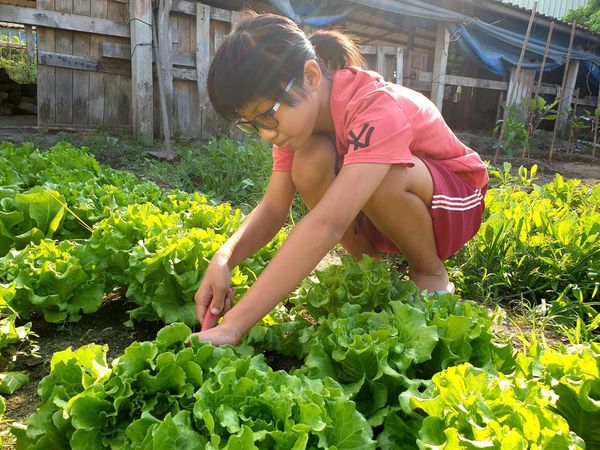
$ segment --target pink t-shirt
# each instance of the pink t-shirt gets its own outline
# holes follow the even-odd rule
[[[413,165],[411,155],[435,160],[476,188],[484,187],[488,181],[487,171],[478,154],[462,143],[453,133],[434,104],[422,94],[408,88],[384,81],[378,73],[355,67],[334,71],[330,101],[330,108],[335,128],[336,148],[343,165],[358,163],[377,163]],[[273,146],[273,171],[291,171],[294,151]]]

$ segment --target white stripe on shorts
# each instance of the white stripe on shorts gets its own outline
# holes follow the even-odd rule
[[[464,211],[475,208],[481,204],[483,197],[480,190],[476,189],[474,193],[466,197],[452,197],[441,194],[437,194],[432,197],[431,209],[444,209],[452,211]]]

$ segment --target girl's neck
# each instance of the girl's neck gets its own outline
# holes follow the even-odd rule
[[[330,107],[330,100],[332,88],[332,83],[330,79],[325,78],[318,91],[318,107],[319,109],[317,117],[316,127],[315,131],[328,132],[334,131],[334,124]]]

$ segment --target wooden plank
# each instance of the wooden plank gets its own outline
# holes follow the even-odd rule
[[[28,61],[29,65],[33,64],[36,60],[35,51],[35,40],[33,32],[32,27],[28,25],[25,26],[26,40],[27,51]]]
[[[131,60],[131,46],[127,44],[103,41],[101,45],[101,56],[112,59]],[[172,54],[172,62],[173,66],[180,66],[192,68],[196,67],[196,60],[193,53],[180,53],[176,52]]]
[[[387,46],[365,45],[360,45],[359,48],[361,54],[366,55],[377,55],[378,51],[383,53],[385,55],[391,55],[395,56],[397,47]]]
[[[571,105],[574,101],[573,99],[574,95],[578,72],[579,72],[580,62],[579,60],[572,60],[569,65],[567,74],[566,79],[563,101],[565,105]],[[563,131],[566,127],[568,123],[568,114],[564,113],[566,114],[561,115],[559,125],[559,131]]]
[[[131,46],[123,44],[108,42],[102,42],[102,56],[107,56],[107,49],[113,50],[115,55],[125,53],[121,59],[131,59],[131,86],[132,124],[134,133],[140,137],[144,143],[151,144],[153,140],[153,83],[152,60],[152,7],[151,0],[139,0],[130,2],[130,10],[131,42],[135,51],[131,55]]]
[[[164,89],[163,93],[166,105],[167,115],[170,131],[173,132],[174,105],[173,80],[173,76],[171,54],[172,37],[170,21],[170,17],[172,6],[172,0],[159,0],[158,23],[158,33],[159,75],[162,79]]]
[[[55,76],[56,68],[38,63],[38,92],[37,96],[38,106],[38,126],[45,126],[54,124],[56,119],[55,102],[56,95],[55,86]],[[55,52],[55,30],[50,28],[42,27],[37,27],[38,39],[38,51]],[[54,10],[54,0],[38,0],[38,7],[49,10]]]
[[[106,73],[94,71],[90,73],[89,86],[88,113],[88,123],[91,125],[100,125],[104,124],[105,81],[106,77]],[[106,19],[107,15],[107,0],[91,0],[90,16],[97,19]],[[95,60],[101,58],[100,43],[105,39],[102,35],[93,34],[90,37],[90,59]]]
[[[210,132],[209,127],[209,110],[211,108],[206,87],[206,81],[210,60],[210,8],[205,5],[197,4],[196,31],[196,61],[198,102],[200,110],[200,122],[201,138],[207,138]]]
[[[88,124],[89,116],[89,84],[90,74],[86,71],[75,70],[73,73],[73,124]],[[90,50],[90,34],[74,32],[73,35],[73,55],[89,58]],[[80,15],[89,16],[91,12],[91,0],[74,0],[73,7],[73,13]]]
[[[385,78],[385,55],[383,51],[383,48],[378,46],[376,49],[376,71],[380,74]]]
[[[174,134],[185,136],[190,136],[192,125],[191,115],[192,107],[190,99],[190,86],[195,84],[189,81],[173,80],[173,124]],[[177,36],[175,47],[175,51],[179,53],[190,53],[192,50],[192,44],[191,40],[192,34],[192,17],[180,14],[173,14],[171,26],[173,37]]]
[[[121,103],[123,98],[131,88],[131,86],[127,86],[122,82],[121,73],[112,72],[105,75],[105,81],[106,85],[105,92],[104,115],[104,124],[113,126],[121,123],[124,119],[125,114],[121,112]],[[123,4],[115,2],[114,0],[108,0],[107,5],[107,20],[123,22]],[[128,29],[129,35],[130,30]],[[124,72],[129,73],[130,71]]]
[[[56,73],[56,118],[58,124],[65,124],[69,125],[73,123],[73,69],[62,66],[57,66]],[[60,54],[73,55],[73,32],[61,29],[56,31],[56,52]],[[73,0],[55,0],[55,7],[57,12],[73,13]]]
[[[249,15],[243,11],[231,11],[231,21],[230,19],[232,31],[239,23],[245,20],[249,17]]]
[[[399,85],[403,85],[403,81],[404,53],[404,49],[403,47],[399,47],[397,48],[396,59],[396,83]]]
[[[173,74],[173,78],[177,80],[197,81],[197,71],[192,69],[173,68],[172,72]]]
[[[36,1],[34,0],[2,0],[3,5],[4,4],[18,6],[32,8],[36,8]]]
[[[436,45],[434,57],[433,75],[432,84],[431,98],[441,113],[443,106],[443,99],[447,76],[446,72],[447,68],[449,44],[450,38],[449,30],[444,23],[438,25],[437,32]]]
[[[446,75],[446,84],[449,85],[479,88],[495,90],[506,91],[508,87],[508,82],[494,80],[482,79],[462,76],[450,75]],[[421,72],[418,77],[418,82],[430,82],[433,78],[432,72]]]
[[[101,72],[109,74],[131,75],[127,64],[119,63],[115,62],[111,63],[102,60],[52,52],[38,51],[38,64],[71,70],[78,70],[94,72]]]
[[[40,26],[70,31],[79,31],[89,33],[123,37],[129,37],[129,25],[111,20],[86,17],[70,13],[61,13],[53,11],[20,7],[0,4],[0,16],[10,21],[27,25]]]
[[[196,17],[196,9],[197,5],[201,5],[201,3],[188,1],[184,0],[173,0],[172,11],[183,14],[191,15]],[[225,22],[232,22],[232,14],[237,12],[215,7],[210,7],[210,18],[213,20],[217,20]]]
[[[211,41],[212,39],[211,58],[220,46],[222,42],[229,32],[231,27],[227,24],[222,22],[211,21]]]

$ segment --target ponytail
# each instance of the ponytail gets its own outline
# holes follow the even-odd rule
[[[336,29],[317,30],[308,38],[313,46],[317,55],[325,65],[329,72],[341,69],[347,66],[360,66],[365,62],[354,39],[348,35]]]

